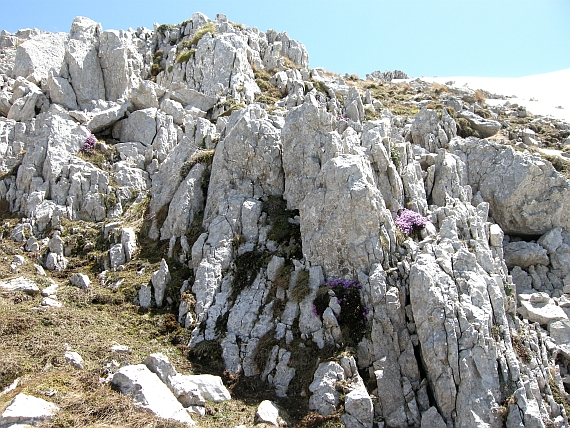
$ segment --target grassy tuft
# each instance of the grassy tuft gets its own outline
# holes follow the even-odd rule
[[[297,275],[294,287],[291,291],[290,296],[291,300],[295,302],[300,302],[307,297],[310,293],[309,282],[310,276],[308,271],[302,269]]]
[[[198,43],[201,39],[206,33],[210,33],[213,35],[217,33],[216,27],[214,22],[210,22],[203,25],[199,28],[196,31],[192,37],[188,42],[190,46],[197,45]]]

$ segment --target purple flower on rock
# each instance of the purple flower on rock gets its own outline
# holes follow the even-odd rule
[[[394,221],[400,231],[409,236],[414,230],[414,228],[424,227],[428,222],[430,222],[429,218],[425,217],[418,213],[408,209],[400,210]]]
[[[94,153],[97,141],[96,137],[91,133],[89,133],[91,134],[87,137],[85,139],[82,147],[81,150],[88,154],[93,155]]]

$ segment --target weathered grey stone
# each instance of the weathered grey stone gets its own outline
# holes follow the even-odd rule
[[[162,226],[160,234],[161,239],[168,239],[174,236],[175,237],[183,236],[189,228],[197,214],[203,211],[204,207],[204,201],[202,187],[204,172],[207,166],[202,163],[198,163],[190,171],[180,184],[178,188],[173,196],[168,208],[168,214]]]
[[[94,109],[87,113],[88,120],[85,124],[90,130],[93,133],[98,133],[112,126],[119,120],[124,117],[128,109],[132,105],[129,103],[125,103],[121,104],[108,102],[106,108],[100,109]]]
[[[29,83],[24,96],[15,100],[8,111],[7,118],[16,121],[28,121],[36,116],[36,107],[40,101],[44,96],[40,89],[31,83]]]
[[[315,372],[313,381],[309,387],[312,394],[309,400],[309,409],[313,410],[322,415],[329,415],[335,412],[339,403],[339,393],[336,388],[336,382],[344,380],[345,376],[344,370],[337,362],[326,362],[320,364]]]
[[[117,268],[125,263],[126,261],[125,253],[123,244],[119,243],[111,246],[109,250],[109,254],[110,264],[111,270],[117,270]]]
[[[551,321],[567,320],[568,318],[563,309],[556,305],[552,299],[548,299],[545,303],[544,299],[526,300],[519,299],[520,301],[520,305],[517,311],[522,317],[532,322],[536,322],[542,325],[548,325]]]
[[[0,281],[0,288],[6,291],[21,291],[31,295],[39,294],[40,292],[39,288],[33,281],[28,279],[24,277],[20,277],[7,281]]]
[[[167,285],[171,278],[170,275],[168,266],[165,260],[162,258],[159,270],[155,271],[152,275],[151,281],[154,288],[154,294],[157,307],[161,307],[163,303],[164,295]]]
[[[467,120],[473,129],[478,132],[479,136],[482,138],[487,138],[492,136],[496,134],[501,128],[500,122],[493,120],[485,119],[478,115],[474,113],[467,110],[463,110],[457,113],[459,116]]]
[[[151,304],[152,296],[152,290],[151,286],[147,285],[142,285],[138,293],[139,305],[144,308],[150,308]]]
[[[87,275],[79,273],[74,273],[70,278],[70,280],[71,284],[82,289],[86,289],[91,285],[91,281]]]
[[[303,251],[305,258],[313,264],[322,266],[326,276],[340,277],[349,272],[353,274],[366,269],[373,263],[381,263],[384,256],[378,233],[382,225],[387,225],[393,231],[391,214],[385,209],[383,198],[377,188],[369,162],[364,157],[353,155],[340,155],[328,161],[315,179],[315,189],[308,192],[299,207],[301,220],[300,226],[303,243]],[[327,210],[321,210],[326,206]]]
[[[64,356],[66,363],[78,369],[83,369],[83,359],[80,354],[74,351],[66,351],[64,355]]]
[[[186,411],[173,395],[165,384],[143,364],[122,367],[115,373],[112,379],[112,383],[117,386],[122,393],[131,396],[136,405],[148,409],[157,416],[166,419],[171,419],[191,425],[195,425]]]
[[[181,86],[169,93],[170,99],[181,104],[183,108],[190,107],[195,107],[206,112],[213,108],[217,101],[216,96],[208,96],[202,93],[184,86]]]
[[[43,297],[41,302],[41,306],[52,307],[58,308],[63,306],[64,305],[60,302],[51,297]]]
[[[474,138],[464,139],[457,138],[450,142],[450,150],[461,158],[467,167],[467,179],[475,194],[479,191],[483,199],[489,203],[489,210],[495,222],[500,225],[506,234],[525,235],[541,235],[557,227],[570,230],[570,219],[568,215],[570,196],[570,183],[539,157],[528,153],[515,151],[512,147]]]
[[[48,78],[49,73],[52,69],[59,75],[63,65],[65,53],[65,46],[68,39],[68,35],[64,33],[45,33],[36,35],[20,44],[16,50],[16,56],[12,73],[14,77],[21,76],[39,85]]]
[[[286,425],[284,420],[281,416],[279,407],[273,402],[269,400],[263,400],[259,405],[256,412],[255,417],[255,423],[263,423],[279,427]]]
[[[47,81],[47,86],[49,91],[49,95],[52,102],[60,105],[69,110],[76,110],[78,107],[75,93],[68,79],[59,76],[52,72],[50,72]]]
[[[43,422],[51,420],[59,410],[59,407],[52,403],[45,400],[21,393],[12,400],[0,417],[0,426],[15,426],[19,424],[26,426],[32,425],[33,426],[38,425]]]
[[[136,239],[136,235],[134,229],[129,227],[130,228],[123,228],[121,234],[121,244],[123,247],[123,251],[125,255],[125,261],[130,263],[135,253],[137,248]]]
[[[430,407],[427,411],[422,414],[421,424],[421,428],[446,428],[446,424],[441,416],[438,412],[436,407]]]
[[[283,191],[283,176],[281,167],[280,133],[268,119],[266,114],[258,104],[254,104],[234,115],[233,123],[225,138],[218,143],[214,157],[204,216],[206,222],[211,221],[225,205],[223,201],[237,195],[258,199],[266,195],[281,195]]]
[[[516,266],[523,268],[527,268],[532,265],[549,265],[549,259],[546,250],[538,244],[522,241],[510,242],[504,245],[504,254],[505,262],[510,269]]]
[[[143,57],[138,50],[133,39],[134,32],[130,31],[126,31],[106,30],[100,34],[98,51],[100,62],[105,84],[105,93],[106,99],[111,101],[126,100],[133,87],[138,84],[144,63]]]
[[[157,108],[147,108],[147,109],[135,111],[124,121],[121,131],[120,140],[126,142],[139,142],[146,146],[150,146],[152,143],[157,133],[156,116],[157,112]]]
[[[146,357],[143,363],[147,366],[150,371],[154,373],[160,378],[162,382],[168,385],[169,379],[177,374],[177,372],[173,365],[170,362],[167,356],[159,353],[155,353],[157,354],[152,354]]]
[[[228,390],[224,385],[220,377],[208,374],[203,374],[201,375],[185,375],[185,379],[195,385],[204,399],[215,402],[220,402],[230,400],[231,396]]]
[[[442,119],[440,120],[437,112],[431,109],[423,108],[415,117],[410,130],[412,141],[416,144],[432,152],[436,152],[440,148],[447,148],[449,141],[457,135],[456,130],[456,124],[452,117],[444,110],[442,114]]]
[[[345,412],[357,420],[355,424],[347,424],[345,421],[345,426],[372,428],[373,424],[374,410],[372,401],[364,385],[354,389],[347,394],[345,398]]]

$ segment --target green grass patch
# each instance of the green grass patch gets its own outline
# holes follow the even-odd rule
[[[217,33],[216,27],[214,22],[210,22],[203,25],[199,28],[196,31],[192,37],[188,42],[190,46],[197,45],[197,44],[205,34],[210,33],[213,35]]]
[[[179,53],[176,58],[176,63],[183,63],[188,62],[190,58],[194,56],[196,49],[191,49],[187,50],[184,50]]]

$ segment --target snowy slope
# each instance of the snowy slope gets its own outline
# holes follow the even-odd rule
[[[515,103],[525,106],[532,114],[547,115],[570,122],[570,69],[516,78],[467,77],[463,76],[447,77],[421,77],[422,81],[444,83],[451,81],[455,82],[452,86],[459,87],[466,86],[473,90],[482,89],[499,95],[516,96],[508,99],[511,104]],[[503,104],[508,100],[487,100],[487,103],[492,105]]]

